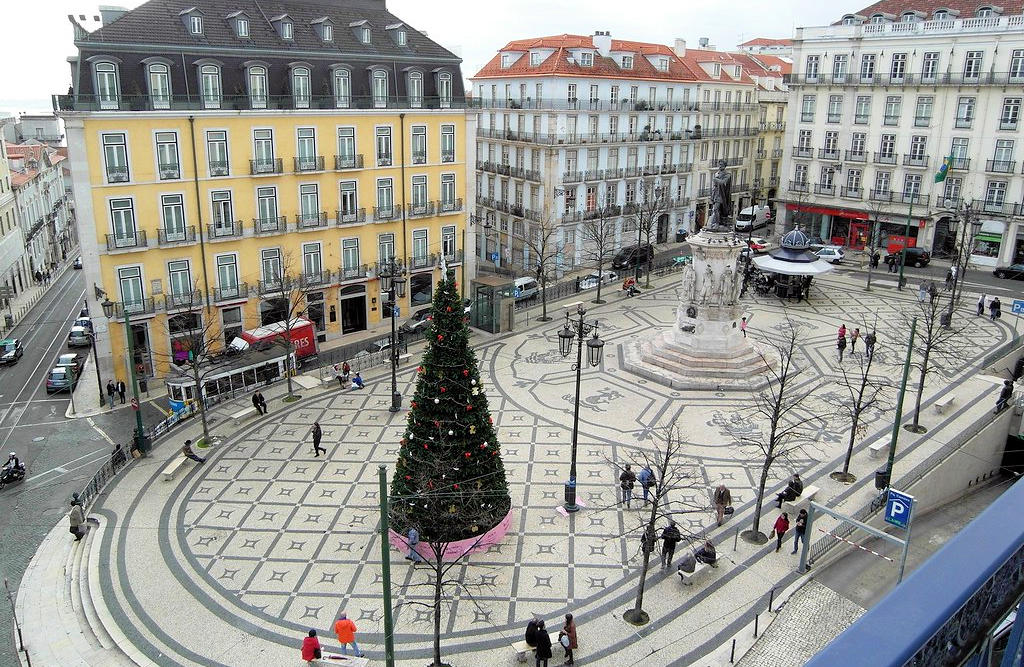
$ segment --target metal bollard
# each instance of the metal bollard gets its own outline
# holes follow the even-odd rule
[[[736,644],[736,640],[735,637],[732,641],[730,656],[729,663],[732,664],[734,663],[734,659]]]
[[[758,632],[759,614],[755,614],[754,631],[754,636],[755,640],[758,636]]]
[[[768,611],[770,614],[773,610],[772,607],[773,607],[773,603],[775,591],[776,589],[773,587],[770,591],[770,597],[768,607]]]
[[[737,549],[738,537],[740,531],[738,526],[734,531],[734,553]]]

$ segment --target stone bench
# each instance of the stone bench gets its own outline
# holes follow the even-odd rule
[[[512,643],[512,649],[517,653],[517,662],[526,662],[530,655],[535,651],[535,647],[528,646],[525,639]],[[559,631],[549,633],[549,638],[554,652],[560,645],[558,641]]]
[[[253,415],[257,414],[258,412],[255,406],[249,406],[233,414],[229,417],[234,425],[237,426],[244,420]]]
[[[890,443],[880,439],[868,447],[871,458],[881,458],[887,455]]]
[[[188,459],[179,453],[177,456],[173,457],[169,463],[162,469],[161,473],[165,481],[170,481],[185,464]]]
[[[692,585],[694,579],[717,567],[701,561],[696,561],[695,567],[693,572],[686,572],[681,569],[677,569],[677,573],[679,576],[683,585]]]
[[[944,414],[947,409],[955,403],[955,397],[951,392],[941,399],[936,401],[933,405],[936,413],[940,415]]]
[[[369,661],[367,658],[322,651],[322,658],[312,660],[312,665],[340,665],[346,667],[368,667]]]
[[[792,501],[785,501],[783,509],[791,512],[795,512],[802,508],[808,507],[811,501],[815,499],[816,495],[820,490],[818,486],[810,485],[805,487],[801,496]]]

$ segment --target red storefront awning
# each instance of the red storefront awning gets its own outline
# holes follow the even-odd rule
[[[807,205],[787,203],[787,210],[811,213],[825,214],[850,219],[865,220],[869,219],[869,214],[866,212]]]

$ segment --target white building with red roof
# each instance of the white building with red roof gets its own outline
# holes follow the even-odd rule
[[[62,163],[67,159],[55,149],[45,144],[5,144],[7,161],[10,168],[10,179],[18,213],[18,221],[23,237],[29,272],[46,271],[55,263],[62,261],[77,243],[77,235],[69,206],[70,198],[65,186]]]
[[[656,194],[665,205],[652,226],[651,243],[673,240],[678,230],[693,230],[702,224],[713,170],[723,159],[732,173],[737,206],[750,191],[753,142],[759,131],[758,83],[748,70],[751,64],[731,55],[709,49],[688,49],[684,40],[676,39],[673,46],[615,39],[605,30],[591,35],[561,35],[515,40],[502,47],[470,81],[478,116],[476,168],[478,210],[473,218],[497,231],[487,235],[484,257],[526,272],[537,268],[525,238],[548,220],[558,227],[559,271],[594,262],[587,248],[587,221],[603,214],[614,219],[614,248],[621,248],[642,241],[634,211]],[[768,69],[758,67],[758,74],[767,76]]]
[[[983,0],[883,0],[841,17],[832,25],[797,28],[794,41],[793,97],[789,112],[781,231],[797,225],[826,242],[861,248],[875,240],[883,254],[909,244],[925,248],[934,255],[967,258],[975,265],[998,266],[1024,261],[1024,188],[1021,107],[1024,96],[1024,20],[1019,3],[1015,8],[987,5]],[[971,228],[961,223],[966,205],[981,227],[971,243]]]
[[[758,37],[745,41],[737,46],[738,51],[754,55],[769,55],[787,58],[791,58],[793,51],[793,43],[792,39],[784,38],[779,39]]]

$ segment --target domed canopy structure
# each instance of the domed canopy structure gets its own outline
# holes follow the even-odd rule
[[[818,261],[818,256],[809,251],[811,243],[808,235],[798,229],[794,229],[783,236],[780,242],[780,247],[772,250],[767,253],[773,258],[784,262],[797,263],[810,263]]]

